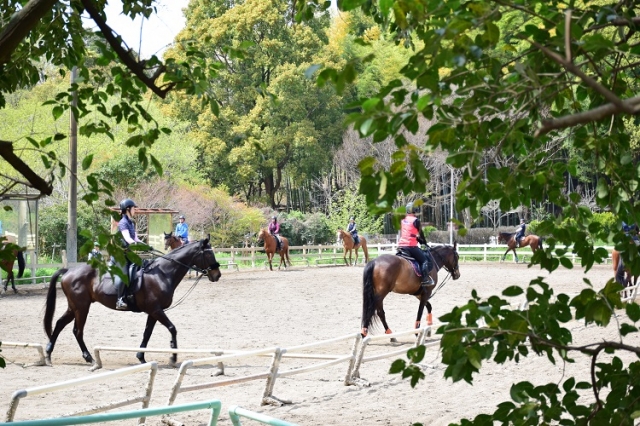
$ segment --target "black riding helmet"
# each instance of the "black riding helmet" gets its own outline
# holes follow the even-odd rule
[[[137,207],[137,206],[133,200],[127,198],[127,199],[122,200],[120,204],[120,208],[122,213],[125,213],[127,209],[131,208],[132,207]]]

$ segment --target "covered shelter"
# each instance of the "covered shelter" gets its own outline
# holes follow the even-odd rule
[[[134,218],[136,225],[136,232],[139,238],[159,250],[164,249],[164,232],[168,233],[174,230],[173,219],[173,215],[180,214],[179,210],[158,208],[144,208],[140,207],[136,209],[136,214]],[[111,233],[117,232],[117,222],[112,216],[111,221]],[[117,213],[121,213],[119,208],[112,208],[111,210]]]

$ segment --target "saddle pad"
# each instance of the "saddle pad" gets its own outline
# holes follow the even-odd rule
[[[417,261],[407,252],[399,248],[395,255],[409,262],[413,269],[417,277],[422,277],[421,268]]]

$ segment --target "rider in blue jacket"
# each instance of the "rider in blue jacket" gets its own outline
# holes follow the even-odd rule
[[[179,218],[179,222],[176,226],[175,231],[175,235],[181,239],[183,243],[183,244],[187,244],[189,242],[188,233],[189,228],[185,221],[185,216],[180,214]]]

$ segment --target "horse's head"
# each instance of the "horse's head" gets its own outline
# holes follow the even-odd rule
[[[457,250],[457,241],[454,241],[454,246],[446,245],[438,246],[433,249],[438,253],[438,255],[441,257],[442,265],[445,269],[452,277],[455,280],[459,279],[461,275],[459,269],[459,256]]]
[[[210,281],[216,282],[221,278],[220,265],[217,261],[211,245],[210,244],[210,236],[208,235],[206,239],[201,240],[196,244],[188,244],[182,249],[180,251],[185,250],[194,251],[192,261],[194,265],[200,269],[201,271],[206,273]]]
[[[183,245],[183,241],[179,238],[177,236],[173,235],[173,232],[168,233],[168,234],[163,232],[164,234],[164,247],[165,251],[170,248],[170,249],[174,249]]]
[[[337,238],[336,242],[338,243],[342,241],[344,237],[344,231],[340,228],[337,229],[336,238]]]
[[[510,240],[513,233],[507,233],[501,232],[503,233],[499,233],[497,237],[497,242],[499,243],[503,243],[508,244],[509,240]]]
[[[267,229],[265,228],[261,228],[260,232],[258,234],[258,241],[265,241],[265,236],[269,235],[269,233]]]

